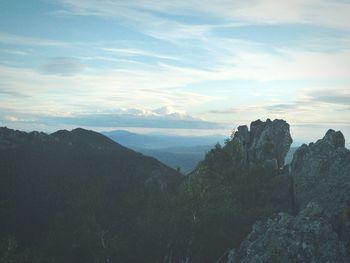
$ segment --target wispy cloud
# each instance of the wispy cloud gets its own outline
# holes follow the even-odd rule
[[[330,2],[325,0],[284,1],[262,0],[234,1],[221,0],[217,1],[205,0],[180,0],[175,2],[163,1],[135,0],[125,2],[121,1],[93,0],[86,1],[78,0],[58,0],[65,8],[63,14],[89,15],[111,17],[122,17],[136,20],[145,17],[156,16],[155,12],[166,14],[197,15],[205,15],[219,18],[225,21],[239,21],[252,24],[267,23],[273,24],[288,23],[302,23],[344,28],[349,28],[348,19],[348,15],[350,11],[350,3],[343,1],[334,1]]]
[[[190,109],[203,103],[219,99],[215,96],[210,96],[195,92],[186,91],[183,87],[193,80],[191,72],[185,72],[164,68],[160,71],[155,69],[148,71],[137,71],[115,70],[103,72],[82,72],[77,75],[72,75],[72,70],[68,67],[68,71],[62,63],[59,63],[59,67],[50,68],[49,74],[34,70],[0,66],[0,76],[3,81],[3,85],[13,92],[34,95],[31,99],[27,100],[25,104],[21,103],[15,104],[7,100],[2,100],[1,105],[5,106],[33,111],[60,111],[64,109],[78,112],[87,108],[94,109],[112,109],[118,107],[135,107],[142,108],[145,104],[157,107],[166,106],[175,106],[180,109]],[[67,73],[71,75],[67,79]]]
[[[17,98],[29,98],[30,96],[22,94],[18,92],[6,90],[2,90],[0,87],[0,94],[1,94]]]
[[[243,105],[239,107],[235,107],[209,111],[208,114],[217,115],[227,115],[237,119],[248,120],[258,118],[283,118],[288,120],[294,125],[300,125],[304,123],[315,124],[335,123],[345,125],[345,124],[350,125],[349,112],[350,108],[348,107],[350,99],[350,94],[348,90],[342,88],[338,89],[315,89],[312,91],[301,91],[295,99],[287,103],[261,103],[258,105],[253,106],[249,105]]]
[[[2,49],[1,47],[0,52],[4,52],[10,54],[22,56],[26,56],[29,55],[29,52],[21,50],[13,49]]]
[[[17,35],[0,32],[0,43],[7,44],[15,45],[16,46],[22,46],[20,45],[27,46],[40,46],[57,47],[61,47],[68,46],[71,44],[70,43],[59,41],[44,39],[28,37],[20,36]]]
[[[78,59],[69,57],[58,57],[54,58],[50,58],[41,68],[41,71],[46,74],[60,75],[63,76],[72,76],[76,74],[80,73],[84,70],[85,66],[85,65],[81,63]]]
[[[101,48],[101,50],[107,51],[113,53],[114,53],[125,56],[142,56],[153,57],[162,59],[175,60],[180,60],[180,58],[174,56],[170,56],[153,52],[144,50],[136,49],[116,48]]]
[[[302,91],[294,101],[290,103],[281,103],[263,106],[265,105],[263,104],[260,106],[250,106],[246,107],[234,108],[219,110],[213,110],[209,113],[218,114],[225,114],[238,113],[244,111],[248,111],[267,110],[273,112],[286,112],[298,110],[302,110],[302,108],[307,106],[316,108],[321,104],[333,104],[334,106],[338,106],[347,108],[350,103],[350,94],[349,89],[337,88],[339,89],[315,89],[311,91]]]
[[[346,110],[350,104],[350,88],[348,89],[338,91],[322,90],[309,94],[310,98],[311,96],[311,101],[312,101],[331,104],[343,106],[346,106]]]

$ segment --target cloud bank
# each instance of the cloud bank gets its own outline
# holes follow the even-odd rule
[[[47,114],[29,114],[21,112],[12,112],[4,110],[0,110],[0,118],[2,122],[10,123],[30,123],[39,125],[43,124],[60,127],[59,125],[98,127],[127,127],[154,128],[195,129],[217,129],[225,127],[220,124],[199,119],[191,116],[184,112],[180,112],[168,107],[164,107],[152,110],[146,109],[116,109],[111,111],[90,113],[74,114],[71,113],[51,115]]]

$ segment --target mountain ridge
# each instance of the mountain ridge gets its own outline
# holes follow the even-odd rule
[[[151,223],[146,220],[159,206],[163,206],[170,195],[174,195],[175,187],[182,181],[182,176],[157,160],[128,149],[97,133],[80,129],[70,131],[60,131],[51,135],[34,132],[28,133],[0,128],[0,212],[1,216],[0,235],[0,255],[6,258],[2,262],[53,262],[50,258],[57,262],[93,262],[97,260],[107,260],[112,257],[119,261],[139,261],[137,254],[131,255],[128,248],[134,244],[135,251],[143,251],[145,244],[159,241],[142,229],[151,228]],[[155,228],[154,232],[160,236],[166,224],[160,221],[160,228]],[[118,251],[112,251],[104,245],[118,247]],[[143,257],[151,257],[151,252]],[[129,231],[137,235],[129,235]],[[9,244],[18,244],[10,247]],[[139,239],[139,245],[135,245]],[[114,237],[113,242],[110,235]]]

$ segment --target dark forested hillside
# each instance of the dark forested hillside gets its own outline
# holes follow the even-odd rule
[[[162,237],[166,228],[169,199],[174,195],[174,190],[181,179],[177,172],[165,166],[153,158],[147,157],[126,148],[95,132],[78,129],[71,131],[59,131],[50,135],[35,132],[27,133],[0,128],[0,204],[1,222],[0,229],[1,245],[0,262],[106,262],[110,260],[114,262],[134,262],[151,261],[158,258],[157,254],[162,244]]]

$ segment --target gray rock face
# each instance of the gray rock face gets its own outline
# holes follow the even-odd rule
[[[320,206],[314,203],[311,203],[295,217],[281,213],[274,219],[270,219],[265,222],[259,222],[254,225],[252,231],[249,235],[242,243],[239,249],[235,253],[231,252],[228,258],[228,263],[260,263],[281,262],[288,263],[301,262],[306,263],[311,262],[318,263],[335,262],[339,263],[348,262],[346,258],[344,247],[338,238],[338,235],[332,230],[332,226],[325,220],[322,217],[323,212]]]
[[[259,120],[255,121],[250,124],[250,132],[247,126],[239,126],[234,135],[233,141],[240,145],[242,150],[245,162],[250,166],[259,164],[274,168],[272,169],[282,168],[284,164],[284,159],[289,149],[292,142],[289,125],[286,121],[276,119],[273,121],[267,118],[266,122]]]
[[[350,200],[350,151],[344,147],[345,141],[343,134],[339,131],[329,130],[323,138],[314,143],[310,143],[308,146],[304,144],[295,152],[291,166],[291,173],[293,180],[295,202],[301,210],[306,207],[309,202],[317,202],[324,210],[326,215],[330,217],[338,215],[343,212],[347,202]]]
[[[345,148],[345,140],[343,135],[340,131],[328,130],[324,137],[316,142],[302,145],[294,154],[290,171],[293,188],[292,194],[295,204],[300,212],[295,217],[281,212],[276,218],[263,222],[256,223],[248,237],[242,242],[239,249],[229,251],[227,263],[282,262],[333,262],[337,263],[350,262],[350,151]],[[250,156],[252,149],[261,149],[259,141],[269,141],[264,136],[263,126],[262,122],[258,121],[251,124],[251,138],[263,138],[249,141]],[[266,160],[268,155],[261,155],[261,151],[257,150],[253,155],[259,159]],[[237,141],[244,137],[242,133],[237,135]],[[283,149],[274,153],[284,153]],[[269,161],[265,161],[271,165],[274,165]]]

